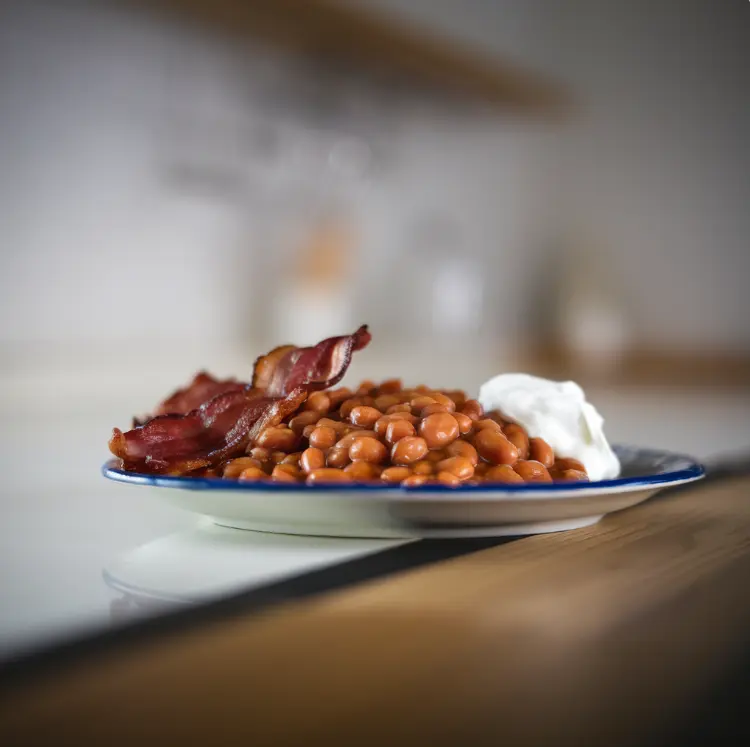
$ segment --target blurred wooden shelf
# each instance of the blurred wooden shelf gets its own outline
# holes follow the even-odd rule
[[[703,387],[710,388],[743,389],[750,388],[750,355],[743,353],[663,352],[642,350],[629,353],[620,358],[607,360],[603,365],[597,365],[554,350],[540,350],[520,357],[514,363],[535,374],[555,379],[573,379],[583,386]]]
[[[360,7],[333,0],[203,0],[152,0],[146,4],[138,0],[142,4],[235,36],[254,37],[290,51],[356,69],[394,74],[400,82],[460,95],[522,115],[548,117],[564,113],[570,107],[570,97],[563,87],[541,75],[522,70],[510,63],[491,59],[451,41],[432,36],[419,28]]]

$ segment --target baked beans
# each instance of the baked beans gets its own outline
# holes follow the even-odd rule
[[[514,466],[514,470],[527,482],[551,482],[552,479],[546,467],[540,462],[533,460],[523,460],[518,462]]]
[[[542,464],[548,469],[553,466],[555,459],[553,450],[543,439],[537,438],[531,438],[529,441],[529,459],[540,462]]]
[[[425,439],[417,436],[408,436],[401,439],[394,444],[391,451],[391,459],[394,464],[404,465],[413,463],[421,460],[427,453],[428,449],[428,445]]]
[[[381,482],[409,487],[434,484],[446,485],[569,481],[588,481],[584,465],[578,460],[556,456],[551,446],[542,439],[530,438],[521,426],[507,420],[497,411],[485,413],[477,400],[470,399],[461,391],[432,389],[426,386],[404,388],[399,380],[393,379],[378,385],[367,380],[354,390],[344,387],[311,394],[301,408],[287,417],[283,423],[264,429],[247,447],[245,456],[229,460],[215,468],[215,473],[226,479],[316,484],[335,482]]]
[[[514,423],[510,423],[502,429],[506,437],[517,449],[519,459],[529,459],[529,454],[530,440],[525,430],[520,426]]]
[[[324,392],[315,392],[310,394],[307,400],[303,406],[303,410],[316,412],[320,414],[324,414],[330,411],[332,405],[330,397]]]

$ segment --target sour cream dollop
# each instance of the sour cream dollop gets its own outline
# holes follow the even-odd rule
[[[582,388],[572,381],[558,382],[526,374],[501,374],[491,379],[481,386],[478,399],[485,411],[498,410],[508,419],[517,423],[525,429],[530,437],[540,438],[547,442],[559,457],[574,458],[582,462],[591,481],[616,478],[620,471],[620,463],[603,434],[603,418],[592,404],[587,402]]]

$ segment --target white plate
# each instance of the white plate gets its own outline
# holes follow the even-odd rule
[[[637,448],[615,447],[622,464],[622,475],[617,479],[597,482],[448,487],[437,485],[404,488],[397,486],[332,484],[314,486],[244,482],[214,478],[174,477],[140,474],[118,469],[114,460],[104,465],[103,474],[109,479],[150,488],[155,496],[183,509],[207,516],[221,526],[277,533],[322,536],[395,538],[493,536],[545,533],[577,528],[595,523],[604,515],[641,503],[660,489],[701,479],[704,467],[691,458],[669,452]]]

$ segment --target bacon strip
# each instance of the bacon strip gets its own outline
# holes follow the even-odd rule
[[[154,415],[177,414],[186,414],[219,395],[229,392],[244,390],[247,385],[234,379],[218,380],[206,372],[202,371],[195,375],[191,383],[186,387],[175,392],[157,407]]]
[[[266,427],[279,423],[282,419],[296,410],[306,400],[307,392],[303,389],[296,390],[284,399],[263,397],[249,388],[219,395],[186,415],[170,414],[155,417],[143,425],[124,433],[115,427],[109,443],[110,451],[122,460],[124,468],[139,472],[181,474],[212,465],[244,451],[250,439],[254,438]]]
[[[254,366],[253,386],[263,390],[269,396],[283,397],[298,387],[305,387],[308,392],[327,388],[339,382],[344,375],[350,363],[353,352],[363,349],[371,340],[367,325],[363,325],[353,335],[327,338],[313,347],[297,348],[290,346],[282,346],[259,358]]]
[[[180,474],[215,465],[224,460],[243,453],[247,445],[265,428],[278,423],[299,408],[311,391],[322,389],[337,383],[344,375],[351,360],[352,353],[368,344],[371,336],[364,325],[352,335],[327,339],[311,348],[280,347],[256,361],[253,385],[237,389],[234,382],[200,381],[196,392],[190,392],[191,387],[177,392],[159,407],[177,408],[193,397],[204,384],[234,384],[228,391],[224,391],[187,413],[172,412],[160,415],[127,432],[114,429],[109,445],[113,454],[121,459],[124,469],[152,473]]]

